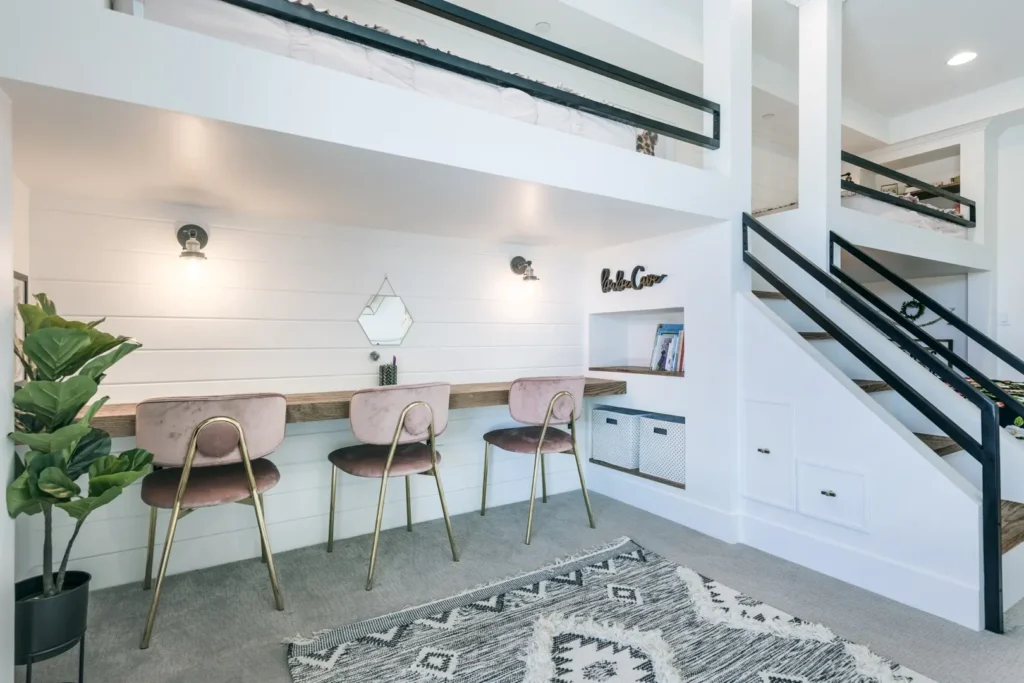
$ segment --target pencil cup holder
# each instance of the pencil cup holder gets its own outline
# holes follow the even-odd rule
[[[379,385],[384,386],[397,385],[397,366],[389,364],[379,365]]]

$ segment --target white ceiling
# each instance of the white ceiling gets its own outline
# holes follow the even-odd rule
[[[272,218],[398,230],[526,244],[604,246],[678,231],[696,224],[693,217],[673,211],[320,141],[0,79],[0,86],[13,100],[15,174],[34,191],[126,201],[171,203]]]
[[[1024,2],[1017,0],[850,0],[844,4],[844,95],[885,116],[894,116],[935,104],[1024,76]],[[754,52],[794,70],[798,67],[798,10],[784,0],[754,0]],[[965,50],[975,51],[980,56],[973,62],[955,69],[945,64],[953,54]],[[677,0],[689,4],[693,0]]]

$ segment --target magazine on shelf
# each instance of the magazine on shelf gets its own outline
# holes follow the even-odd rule
[[[683,366],[685,340],[683,324],[660,324],[656,331],[654,347],[652,353],[650,369],[655,371],[682,372]]]

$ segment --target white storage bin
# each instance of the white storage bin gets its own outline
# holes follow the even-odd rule
[[[638,438],[639,420],[646,412],[632,409],[607,406],[592,409],[592,439],[591,458],[624,468],[636,470],[639,466],[639,449]]]
[[[639,418],[639,469],[642,474],[646,474],[680,484],[685,485],[686,467],[685,418],[667,415],[649,414]]]

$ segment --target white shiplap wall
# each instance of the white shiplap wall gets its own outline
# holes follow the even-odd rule
[[[66,317],[108,317],[104,329],[137,337],[145,346],[113,369],[103,387],[115,403],[162,396],[270,391],[292,392],[352,389],[376,384],[376,364],[367,358],[371,349],[355,319],[386,273],[408,306],[415,321],[402,347],[381,347],[382,357],[397,353],[401,383],[444,380],[452,383],[506,380],[520,376],[577,373],[583,370],[583,322],[580,259],[571,251],[326,225],[288,224],[167,206],[136,206],[33,195],[31,222],[32,291],[49,293]],[[271,541],[275,553],[326,540],[330,468],[325,459],[331,449],[354,442],[346,421],[290,425],[285,442],[273,458],[282,473],[281,483],[265,497]],[[99,587],[142,579],[148,513],[134,488],[92,516],[76,541],[73,564],[92,572]],[[196,512],[180,524],[170,569],[172,573],[259,555],[258,539],[251,507],[228,506]],[[443,479],[452,515],[473,510],[479,506],[484,431],[512,423],[505,407],[453,411],[449,428],[440,440]],[[336,532],[339,538],[371,532],[379,482],[343,476]],[[488,504],[499,505],[528,498],[532,459],[499,452],[493,459]],[[174,228],[184,221],[211,227],[209,258],[200,277],[191,280],[177,255]],[[40,519],[23,519],[18,548],[19,576],[37,572],[41,549]],[[431,478],[413,480],[414,520],[436,519],[441,513]],[[572,456],[549,456],[549,492],[578,488]],[[532,289],[509,272],[508,261],[518,253],[534,260],[541,281]],[[388,527],[404,524],[404,490],[401,480],[393,481],[384,518]],[[58,519],[58,544],[70,535],[69,519]],[[118,439],[117,448],[131,447],[131,439]],[[162,539],[167,514],[161,513],[159,534]]]

